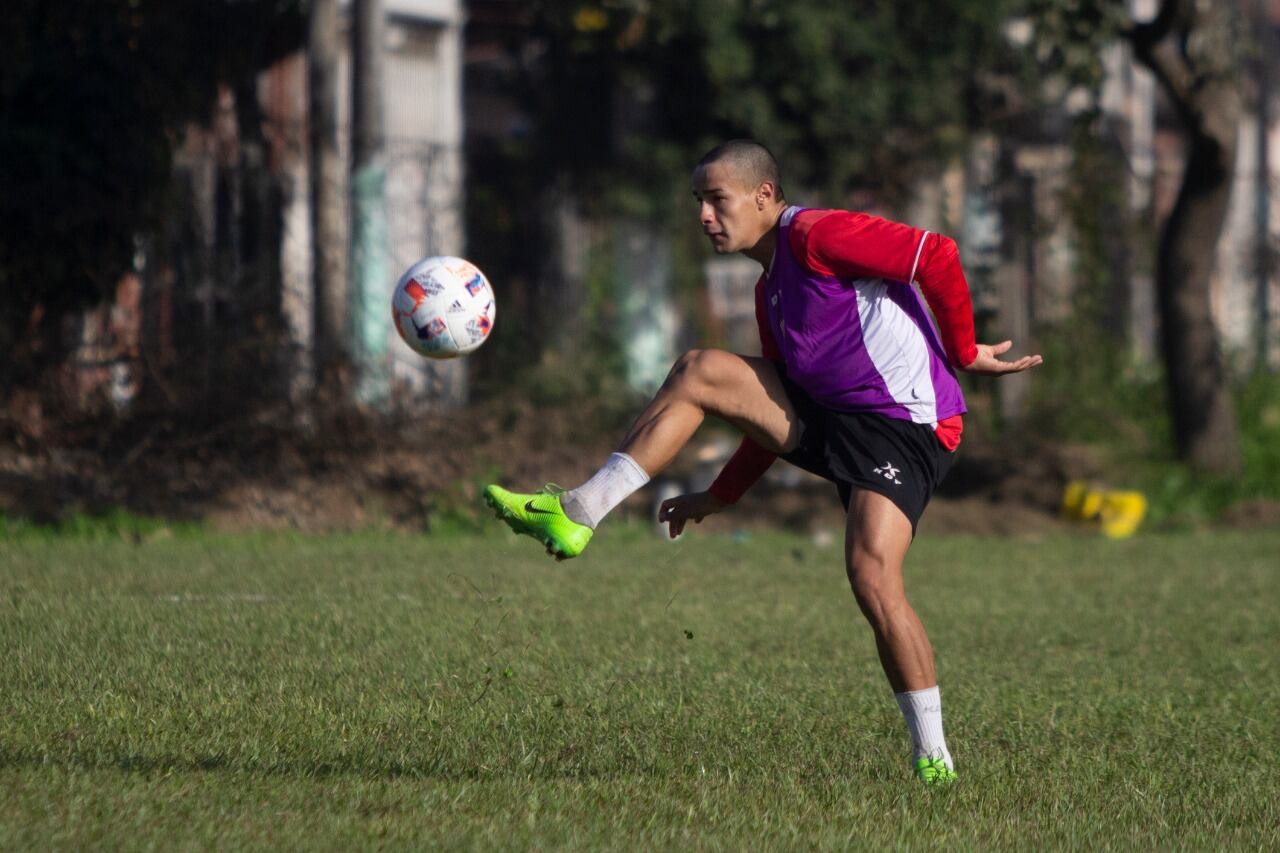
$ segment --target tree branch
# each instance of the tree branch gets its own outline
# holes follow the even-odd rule
[[[1123,33],[1136,47],[1142,44],[1153,45],[1175,29],[1186,29],[1192,21],[1194,9],[1194,0],[1164,0],[1156,15],[1152,20],[1144,22],[1135,22]]]
[[[1198,114],[1195,102],[1194,92],[1196,85],[1196,75],[1177,47],[1169,42],[1152,46],[1147,51],[1135,50],[1136,55],[1152,72],[1164,87],[1184,119],[1193,120]]]
[[[1171,33],[1188,31],[1194,20],[1194,0],[1164,0],[1155,18],[1147,22],[1135,23],[1121,33],[1132,45],[1136,57],[1151,70],[1187,119],[1194,119],[1193,100],[1195,84],[1195,73],[1180,49],[1167,38]]]

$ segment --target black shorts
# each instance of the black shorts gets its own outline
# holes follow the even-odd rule
[[[780,457],[792,464],[835,483],[843,505],[848,508],[853,488],[865,489],[885,495],[897,505],[911,522],[913,534],[928,502],[954,461],[955,453],[946,449],[938,440],[931,426],[868,412],[844,412],[828,409],[815,401],[779,369],[779,373],[790,401],[798,416],[799,442],[796,448]]]

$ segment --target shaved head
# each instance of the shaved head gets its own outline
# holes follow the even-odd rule
[[[767,267],[771,259],[779,220],[786,207],[780,184],[780,172],[776,161],[765,146],[751,140],[738,139],[725,142],[708,152],[693,171],[692,180],[693,195],[698,202],[699,221],[716,254],[740,252]]]
[[[720,144],[707,153],[697,164],[699,168],[708,166],[714,163],[720,163],[730,167],[734,175],[740,179],[745,187],[753,189],[768,181],[773,185],[775,198],[780,201],[784,198],[781,182],[780,170],[776,160],[765,146],[753,140],[745,139],[734,139]]]

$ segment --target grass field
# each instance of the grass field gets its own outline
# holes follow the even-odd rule
[[[938,650],[948,734],[962,780],[949,790],[924,790],[908,776],[906,732],[844,581],[839,551],[780,534],[740,540],[695,535],[671,546],[634,527],[605,530],[584,559],[558,565],[496,525],[487,537],[237,537],[186,533],[146,540],[20,533],[0,543],[0,847],[579,847],[756,849],[826,847],[1163,847],[1275,849],[1280,833],[1280,533],[1024,541],[922,538],[908,561],[908,587]]]

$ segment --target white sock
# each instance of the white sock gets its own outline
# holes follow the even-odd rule
[[[561,505],[569,519],[594,529],[610,511],[649,481],[649,476],[631,456],[616,451],[608,459],[602,468],[584,484],[561,495]]]
[[[895,697],[903,714],[913,742],[913,761],[925,756],[942,759],[948,769],[954,770],[954,764],[945,743],[943,728],[939,687],[935,686],[924,690],[895,693]]]

